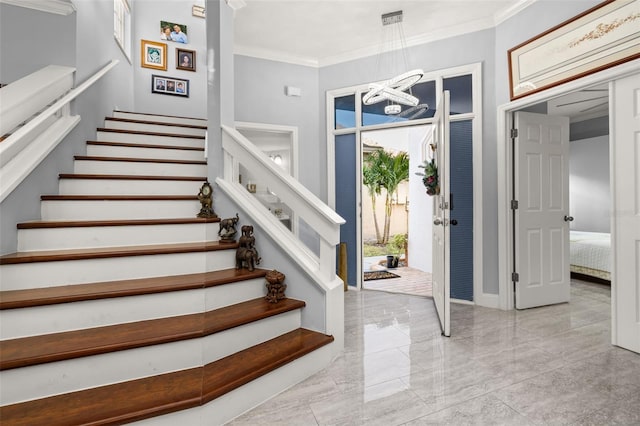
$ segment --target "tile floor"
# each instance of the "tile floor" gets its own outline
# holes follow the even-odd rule
[[[345,296],[345,351],[329,367],[231,422],[235,425],[595,425],[640,425],[640,355],[610,345],[610,292],[607,286],[573,281],[571,303],[521,311],[509,312],[465,305],[452,305],[452,338],[441,337],[432,300],[422,297],[367,290],[347,292]]]

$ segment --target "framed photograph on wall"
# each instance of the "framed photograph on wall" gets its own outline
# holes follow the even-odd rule
[[[178,48],[176,48],[176,69],[183,70],[192,71],[196,72],[196,51]]]
[[[187,25],[177,23],[170,21],[160,20],[160,39],[164,41],[171,41],[179,43],[188,44]]]
[[[508,51],[510,87],[510,96],[512,100],[603,70],[640,57],[640,0],[606,0],[581,14],[556,26],[541,34],[516,46]]]
[[[152,93],[157,93],[161,94],[179,96],[187,98],[189,97],[189,80],[159,75],[152,75],[151,84],[151,89]]]
[[[167,70],[167,44],[141,39],[141,67],[150,68],[165,71]]]

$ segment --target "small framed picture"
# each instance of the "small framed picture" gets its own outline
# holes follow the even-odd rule
[[[197,5],[193,5],[192,8],[192,15],[196,17],[205,18],[206,18],[205,7]]]
[[[160,20],[160,39],[164,41],[171,41],[184,44],[188,43],[187,29],[187,25],[177,23],[170,21]]]
[[[189,97],[189,80],[159,75],[152,75],[151,84],[152,84],[151,89],[152,93],[156,93],[170,95],[185,97]]]
[[[178,48],[176,48],[176,69],[183,70],[192,71],[196,71],[196,51]]]
[[[141,39],[141,67],[150,68],[165,71],[167,70],[167,44]]]

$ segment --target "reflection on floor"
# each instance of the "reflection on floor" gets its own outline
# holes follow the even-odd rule
[[[408,267],[399,267],[397,268],[387,269],[393,273],[399,275],[399,278],[392,278],[380,280],[370,280],[363,283],[364,288],[370,290],[378,290],[396,293],[401,293],[421,296],[432,297],[432,284],[431,273],[424,272],[420,270]]]
[[[350,291],[345,294],[345,351],[327,368],[233,421],[233,425],[449,425],[619,424],[640,425],[640,355],[610,345],[610,291],[608,286],[572,281],[571,303],[519,311],[503,311],[464,305],[452,305],[452,338],[442,338],[432,300],[419,297],[375,291]]]

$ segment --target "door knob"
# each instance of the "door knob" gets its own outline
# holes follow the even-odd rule
[[[443,223],[441,219],[439,218],[437,218],[433,221],[434,225],[441,225]]]
[[[575,219],[571,216],[565,215],[564,217],[564,221],[567,222],[571,222]]]
[[[456,219],[452,219],[450,222],[450,223],[452,226],[456,226],[458,223]]]

